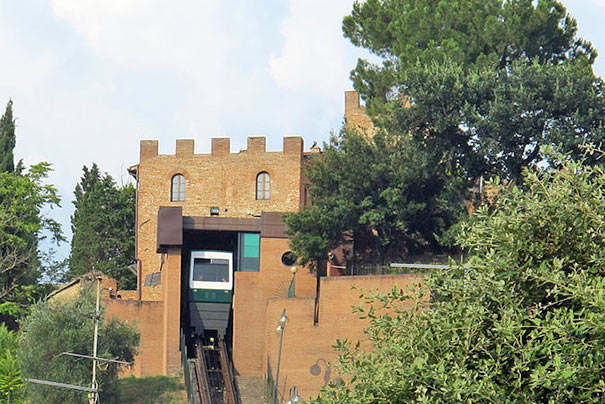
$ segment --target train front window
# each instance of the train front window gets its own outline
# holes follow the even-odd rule
[[[194,258],[193,281],[216,282],[229,282],[229,260],[225,259],[219,259],[213,258],[209,259],[199,258]]]

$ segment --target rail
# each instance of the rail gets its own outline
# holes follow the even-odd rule
[[[208,368],[204,353],[201,339],[199,339],[196,344],[196,359],[195,363],[200,401],[203,404],[212,404],[212,400],[210,394],[209,384],[208,377]]]
[[[188,385],[189,399],[189,404],[240,404],[239,398],[234,381],[233,370],[225,342],[223,340],[213,341],[215,340],[207,341],[201,338],[197,338],[190,342],[194,345],[195,357],[183,361],[186,365],[189,361],[192,365],[192,374],[186,376],[186,381]],[[187,344],[183,344],[185,351],[187,348]],[[186,373],[190,368],[185,368]]]
[[[229,360],[228,353],[224,341],[221,339],[218,344],[219,351],[219,355],[221,367],[225,388],[225,397],[227,404],[238,404],[235,387],[231,364]]]

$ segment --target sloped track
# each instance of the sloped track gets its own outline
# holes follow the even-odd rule
[[[195,377],[190,377],[191,389],[194,393],[190,397],[190,404],[240,404],[235,386],[231,362],[223,339],[216,341],[213,340],[207,341],[201,338],[197,338],[194,342],[195,346],[195,358],[191,359],[193,363],[195,371]]]

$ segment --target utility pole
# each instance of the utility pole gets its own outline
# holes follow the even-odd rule
[[[92,375],[91,388],[94,392],[89,393],[89,404],[96,404],[98,401],[98,396],[96,376],[97,360],[98,326],[100,314],[100,286],[102,278],[97,276],[96,279],[97,284],[96,299],[96,306],[94,320],[93,352]]]

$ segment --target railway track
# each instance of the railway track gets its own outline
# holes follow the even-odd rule
[[[213,341],[205,341],[200,338],[195,341],[195,352],[196,356],[194,359],[196,377],[194,383],[197,394],[194,401],[201,404],[240,404],[236,392],[231,364],[225,344],[223,340]]]

